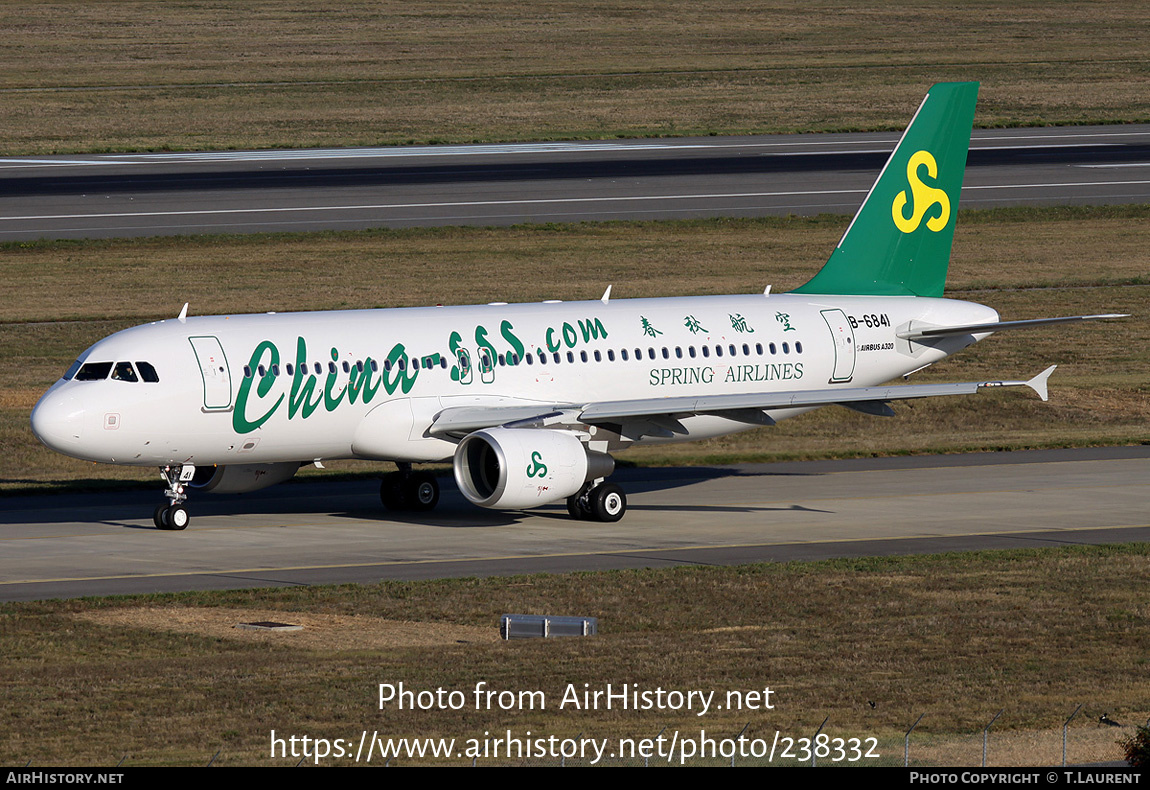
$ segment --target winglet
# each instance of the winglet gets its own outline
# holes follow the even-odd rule
[[[612,286],[608,285],[601,299],[602,303],[606,304],[609,302]]]
[[[1042,401],[1048,401],[1047,380],[1058,365],[1052,365],[1036,376],[1024,383],[1038,394]]]
[[[186,321],[189,305],[189,303],[185,303],[182,308],[178,316],[178,320],[182,323],[185,323]]]

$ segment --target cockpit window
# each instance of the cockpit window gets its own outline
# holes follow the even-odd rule
[[[102,380],[107,378],[113,366],[113,362],[96,362],[83,364],[75,375],[75,380],[80,381],[87,381]]]
[[[81,366],[81,361],[75,360],[63,376],[64,381],[71,380],[75,375]]]
[[[153,383],[159,383],[159,378],[155,369],[150,363],[146,362],[136,361],[135,366],[144,382]]]
[[[117,362],[114,367],[111,378],[115,380],[132,382],[136,382],[139,380],[130,362]]]

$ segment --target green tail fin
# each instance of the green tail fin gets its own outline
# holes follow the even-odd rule
[[[896,295],[942,296],[945,283],[979,83],[975,82],[935,84],[930,90],[843,237],[823,268],[807,283],[796,289],[795,293],[821,294]]]

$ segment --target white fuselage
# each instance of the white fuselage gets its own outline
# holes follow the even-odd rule
[[[910,325],[954,326],[998,320],[995,310],[972,303],[918,297],[808,296],[781,294],[675,298],[198,317],[166,320],[125,330],[96,343],[80,357],[79,363],[151,363],[160,381],[60,379],[42,398],[31,416],[35,433],[50,448],[86,460],[131,465],[226,465],[350,458],[434,462],[451,457],[456,443],[426,433],[437,413],[453,407],[581,405],[603,401],[873,386],[934,362],[974,341],[968,334],[925,344],[895,338]],[[683,421],[689,432],[672,440],[691,440],[747,429],[748,424],[702,414]],[[633,443],[616,435],[607,439],[612,452]],[[800,410],[770,411],[776,421]]]

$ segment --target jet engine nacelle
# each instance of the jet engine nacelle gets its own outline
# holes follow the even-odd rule
[[[614,468],[614,461],[609,455],[589,452],[576,434],[560,430],[492,428],[471,433],[460,442],[454,456],[454,477],[464,496],[474,504],[489,508],[520,509],[535,507],[564,499],[578,492],[586,482],[610,475]]]
[[[189,486],[194,489],[216,493],[243,493],[262,489],[290,479],[299,470],[300,462],[280,462],[278,463],[231,465],[198,467]]]

